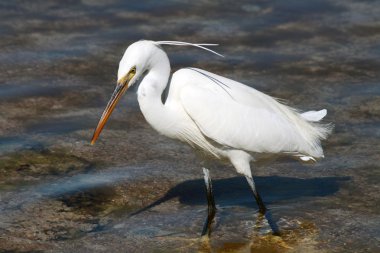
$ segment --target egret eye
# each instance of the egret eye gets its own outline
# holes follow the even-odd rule
[[[136,72],[136,67],[133,67],[130,71],[131,74],[135,74]]]

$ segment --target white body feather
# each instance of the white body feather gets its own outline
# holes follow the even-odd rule
[[[132,66],[124,66],[122,62],[135,56],[133,52],[145,50],[143,55],[150,58],[140,60],[149,62],[144,67],[148,72],[142,81],[137,92],[141,110],[149,124],[159,132],[171,138],[175,138],[200,148],[217,157],[227,157],[239,172],[251,178],[251,173],[249,163],[255,153],[283,153],[298,157],[304,161],[312,160],[323,157],[323,151],[320,144],[320,140],[325,139],[331,131],[330,125],[323,125],[315,122],[321,120],[326,114],[326,110],[308,112],[301,114],[295,110],[279,102],[275,99],[248,86],[224,77],[202,70],[193,68],[181,69],[174,73],[171,80],[169,93],[164,105],[161,100],[161,95],[167,84],[170,73],[170,65],[166,54],[156,43],[149,41],[141,41],[130,45],[134,50],[127,50],[119,66],[119,76]]]

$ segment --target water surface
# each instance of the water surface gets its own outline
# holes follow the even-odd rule
[[[82,0],[78,1],[3,1],[0,5],[0,144],[0,251],[9,252],[278,252],[378,252],[380,248],[379,156],[380,152],[380,45],[380,3],[375,1],[266,1],[216,2],[207,0],[194,3],[183,1],[152,1],[129,3],[125,1]],[[135,93],[127,93],[115,111],[96,145],[88,145],[93,129],[114,87],[119,59],[128,45],[140,39],[219,43],[217,50],[227,57],[220,58],[198,49],[165,47],[174,71],[182,67],[198,67],[238,80],[278,98],[286,99],[290,105],[306,111],[325,108],[329,111],[326,121],[335,123],[334,134],[323,144],[326,158],[313,165],[305,165],[289,159],[280,159],[251,165],[262,195],[282,233],[281,237],[273,236],[267,222],[258,215],[256,205],[246,182],[227,164],[205,163],[187,146],[158,135],[145,121],[139,110]],[[200,235],[206,213],[206,203],[201,166],[211,168],[218,211],[211,240],[200,240]]]

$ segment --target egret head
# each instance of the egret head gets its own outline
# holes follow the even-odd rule
[[[122,84],[128,81],[128,85],[129,87],[135,84],[144,73],[151,67],[155,52],[159,49],[154,43],[153,41],[142,40],[134,43],[129,46],[126,50],[119,64],[118,75],[118,84]]]

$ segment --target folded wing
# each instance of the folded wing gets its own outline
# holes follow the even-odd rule
[[[312,122],[324,113],[322,112],[317,115],[309,115],[305,117],[294,110],[280,103],[275,99],[250,87],[226,78],[198,69],[191,69],[197,73],[197,78],[181,88],[180,100],[185,110],[205,136],[226,147],[254,152],[266,152],[270,153],[287,152],[299,153],[316,157],[322,157],[323,153],[319,140],[325,138],[330,131],[329,126],[307,122],[313,118]]]

